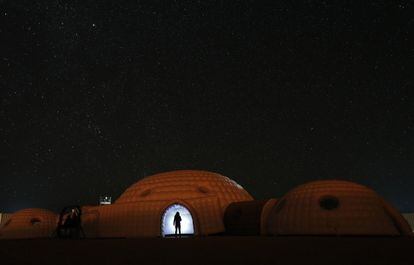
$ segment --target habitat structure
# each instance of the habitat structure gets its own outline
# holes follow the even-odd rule
[[[92,237],[113,237],[166,236],[174,233],[173,219],[176,212],[180,212],[183,218],[181,226],[182,234],[193,235],[208,235],[224,232],[223,215],[228,205],[234,202],[253,200],[252,196],[238,184],[229,178],[216,173],[201,171],[186,170],[163,173],[144,178],[131,186],[111,205],[84,208],[83,220],[85,233]]]
[[[288,192],[279,199],[256,200],[241,186],[232,179],[217,173],[195,170],[182,170],[157,174],[141,179],[127,189],[113,204],[107,205],[81,207],[82,217],[81,221],[83,233],[88,238],[167,237],[175,234],[174,227],[174,217],[177,212],[182,216],[181,233],[187,236],[226,235],[251,235],[274,236],[299,235],[354,236],[412,236],[412,231],[408,223],[398,211],[371,189],[362,185],[346,181],[334,180],[315,181],[301,185]],[[14,213],[0,229],[0,238],[31,238],[52,236],[56,230],[57,223],[61,223],[62,218],[50,211],[39,209],[28,209]]]
[[[280,200],[273,213],[268,220],[267,233],[274,235],[308,234],[319,235],[389,235],[394,236],[412,234],[406,221],[398,211],[371,189],[361,185],[345,181],[317,181],[299,186],[288,193]]]
[[[0,228],[0,238],[11,238],[9,239],[18,238],[37,238],[50,237],[53,233],[56,227],[57,215],[51,211],[45,209],[32,208],[28,209],[24,209],[16,212],[11,215],[6,222],[4,222]]]

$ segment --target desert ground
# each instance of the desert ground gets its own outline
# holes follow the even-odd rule
[[[75,265],[92,264],[104,265],[109,264],[129,265],[138,264],[191,264],[195,265],[204,264],[252,264],[256,265],[279,264],[328,264],[332,265],[345,264],[377,265],[386,264],[392,265],[405,264],[414,264],[414,238],[373,237],[235,237],[213,236],[215,237],[167,238],[106,239],[59,240],[55,239],[9,240],[0,240],[0,265],[16,264],[21,265],[32,264]]]

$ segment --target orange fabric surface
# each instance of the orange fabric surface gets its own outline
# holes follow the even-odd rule
[[[298,187],[289,192],[275,204],[265,221],[267,233],[271,235],[389,235],[393,236],[402,235],[409,235],[407,224],[401,221],[402,217],[398,218],[400,214],[394,209],[390,215],[390,206],[385,204],[382,199],[372,190],[366,187],[352,182],[333,180],[317,181],[305,184]],[[327,198],[330,198],[327,204],[328,208],[334,205],[333,209],[327,209],[321,206],[321,201]]]
[[[26,209],[13,213],[8,221],[1,227],[0,232],[0,238],[39,238],[50,237],[55,230],[58,218],[56,214],[48,210],[44,209],[30,208],[32,209]]]
[[[134,184],[124,192],[114,204],[105,206],[91,207],[84,208],[83,225],[87,237],[130,237],[161,236],[161,219],[165,209],[169,206],[176,203],[184,205],[191,213],[193,218],[195,234],[205,235],[224,232],[223,218],[225,209],[230,203],[240,201],[249,201],[254,199],[242,187],[232,180],[219,174],[205,171],[183,170],[163,173],[147,177]]]
[[[137,182],[130,187],[116,200],[115,204],[136,202],[160,200],[183,199],[187,199],[214,196],[218,198],[222,207],[227,205],[231,202],[235,201],[252,200],[253,198],[239,185],[234,181],[226,177],[216,173],[204,171],[192,170],[181,170],[162,173],[147,177]]]

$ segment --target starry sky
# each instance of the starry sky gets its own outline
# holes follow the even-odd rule
[[[0,0],[0,211],[12,211],[29,207],[40,207],[56,210],[68,204],[96,204],[101,193],[117,198],[129,185],[146,176],[160,172],[178,169],[200,169],[218,172],[231,177],[247,189],[257,199],[279,197],[298,184],[317,179],[346,179],[370,186],[402,211],[414,211],[414,37],[413,3],[409,1],[304,1],[300,4],[289,1],[94,1],[87,0],[56,1]]]

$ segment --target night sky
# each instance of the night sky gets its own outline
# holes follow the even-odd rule
[[[346,179],[370,186],[402,211],[414,211],[414,7],[412,1],[355,1],[355,6],[343,1],[304,1],[300,6],[287,1],[267,1],[273,4],[251,1],[42,1],[0,0],[0,211],[12,211],[29,207],[41,207],[56,210],[68,204],[96,204],[100,194],[109,194],[115,199],[130,185],[145,176],[174,169],[200,169],[218,172],[234,179],[258,199],[281,196],[296,185],[316,179]]]

